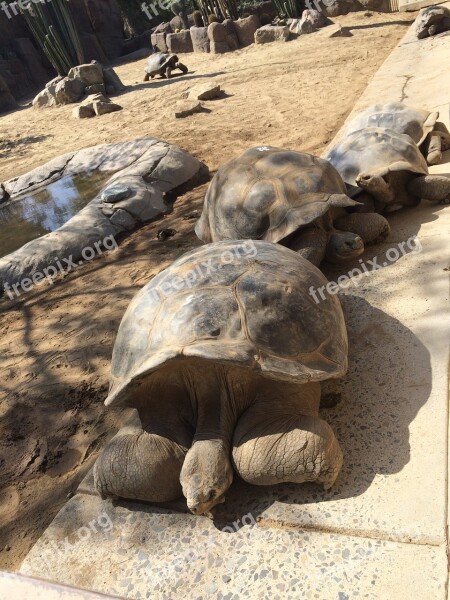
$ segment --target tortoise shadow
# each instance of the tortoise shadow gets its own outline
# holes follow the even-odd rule
[[[186,74],[178,73],[173,73],[170,80],[164,79],[155,79],[155,80],[138,84],[129,87],[134,90],[151,89],[159,89],[171,84],[174,80],[179,81],[184,81],[188,82],[192,80],[201,79],[208,79],[213,78],[217,76],[225,74],[224,70],[212,73],[204,74],[199,74],[197,75],[195,71]]]
[[[344,453],[344,462],[341,473],[332,489],[327,492],[314,483],[294,484],[289,483],[272,486],[251,486],[236,477],[227,495],[226,504],[218,506],[214,513],[215,524],[219,528],[230,522],[238,523],[250,514],[256,520],[264,511],[276,503],[300,507],[311,503],[321,503],[326,513],[328,502],[361,496],[366,492],[377,475],[393,475],[400,472],[410,460],[409,426],[429,397],[431,390],[431,366],[429,352],[413,333],[399,321],[370,304],[361,297],[348,295],[342,298],[349,336],[349,371],[344,380],[336,382],[335,391],[342,400],[331,409],[321,409],[320,416],[328,422],[334,431]],[[410,385],[420,377],[421,385]]]

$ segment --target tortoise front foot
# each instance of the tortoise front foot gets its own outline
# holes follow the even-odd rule
[[[330,426],[323,420],[318,417],[280,411],[268,410],[261,411],[256,405],[248,409],[238,421],[233,440],[233,461],[236,472],[247,482],[254,485],[271,485],[287,482],[299,483],[312,482],[322,484],[325,489],[329,489],[335,481],[341,469],[343,457],[339,444]]]
[[[390,225],[386,218],[377,213],[353,213],[341,217],[336,220],[335,224],[338,229],[354,233],[362,239],[365,245],[369,245],[382,242],[387,238],[390,232]]]
[[[168,66],[165,71],[165,77],[169,80],[171,77],[172,70],[170,66]]]
[[[144,82],[148,82],[150,78],[150,76],[147,72],[144,77]]]
[[[97,491],[102,498],[120,498],[135,499],[152,502],[163,502],[177,499],[182,496],[182,492],[179,477],[187,449],[170,439],[156,434],[146,432],[142,427],[140,419],[137,415],[132,423],[122,428],[104,449],[94,466],[94,484]]]
[[[179,69],[185,74],[188,72],[188,68],[183,64],[180,62],[178,62],[176,66]]]

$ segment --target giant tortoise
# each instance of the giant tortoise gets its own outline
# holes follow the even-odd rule
[[[262,239],[273,242],[279,242],[299,252],[317,266],[325,258],[333,263],[358,256],[364,251],[364,243],[373,243],[385,238],[389,232],[389,223],[380,215],[346,215],[345,208],[358,205],[347,194],[345,184],[336,169],[327,161],[309,154],[265,146],[250,149],[221,167],[215,175],[206,194],[202,214],[195,228],[197,236],[205,243],[230,239]],[[341,231],[335,228],[333,222],[338,217]]]
[[[173,500],[183,494],[192,513],[202,514],[221,502],[232,481],[233,467],[242,478],[251,484],[264,485],[285,482],[317,482],[328,488],[334,483],[342,464],[342,452],[330,426],[319,417],[320,381],[343,376],[347,368],[347,335],[341,306],[336,296],[327,294],[321,303],[314,300],[311,291],[327,285],[327,281],[319,270],[292,250],[270,242],[247,240],[204,245],[184,255],[145,286],[133,299],[122,320],[114,347],[110,388],[105,404],[135,407],[138,417],[109,443],[95,465],[94,474],[96,488],[102,497],[120,497],[157,502]]]
[[[161,77],[170,79],[172,71],[177,68],[181,70],[184,74],[188,72],[188,68],[178,60],[178,56],[174,54],[159,52],[151,55],[148,59],[145,69],[145,74],[144,81],[147,81],[159,74]]]
[[[450,10],[446,7],[433,5],[423,8],[420,12],[415,22],[415,32],[418,39],[423,39],[450,30]]]
[[[338,170],[346,184],[350,196],[360,200],[359,194],[365,190],[375,201],[375,209],[381,212],[398,208],[402,206],[416,206],[422,198],[443,203],[450,203],[450,178],[444,175],[429,175],[426,161],[417,145],[409,135],[397,133],[393,130],[380,127],[367,127],[347,135],[329,151],[327,158]]]

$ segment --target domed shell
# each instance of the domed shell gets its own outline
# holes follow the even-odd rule
[[[222,364],[235,365],[258,372],[265,377],[301,383],[342,376],[347,370],[347,334],[340,302],[336,296],[325,293],[325,300],[316,301],[310,292],[326,285],[328,281],[317,268],[288,248],[267,242],[248,240],[208,244],[184,255],[145,286],[134,298],[126,311],[119,329],[113,353],[110,392],[105,404],[126,404],[143,382],[154,372],[171,362],[184,361],[192,357]]]
[[[399,102],[384,104],[378,104],[371,106],[357,115],[345,128],[345,136],[368,127],[378,127],[392,130],[400,134],[406,134],[410,136],[416,144],[420,145],[425,139],[428,134],[433,130],[440,113],[409,107]]]
[[[362,173],[384,176],[393,171],[407,171],[421,175],[428,174],[428,166],[416,143],[407,134],[399,134],[392,130],[375,127],[370,127],[351,133],[343,139],[329,151],[327,158],[337,169],[346,183],[349,195],[353,197],[362,190],[356,185],[356,177]]]
[[[172,54],[159,52],[153,54],[149,57],[147,62],[146,69],[149,75],[156,74],[161,70],[159,69],[166,67],[168,64],[170,59],[175,55]]]
[[[417,38],[422,39],[427,37],[431,34],[428,30],[429,27],[434,25],[437,29],[436,33],[442,32],[450,29],[450,9],[444,6],[439,6],[434,5],[422,8],[415,22],[415,29]]]
[[[265,146],[250,149],[220,168],[214,177],[208,189],[205,199],[202,214],[195,228],[197,236],[206,243],[225,240],[248,239],[261,239],[276,243],[326,213],[331,206],[351,206],[356,204],[346,196],[346,188],[339,173],[327,161],[309,154]]]

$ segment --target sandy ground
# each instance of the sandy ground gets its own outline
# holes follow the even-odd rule
[[[192,229],[201,207],[206,187],[202,186],[178,199],[172,214],[135,232],[117,250],[79,268],[49,289],[41,288],[20,299],[0,305],[0,569],[17,569],[23,557],[77,486],[109,436],[114,433],[121,414],[105,410],[102,403],[107,389],[111,353],[119,322],[133,294],[152,277],[181,254],[199,244]],[[353,37],[329,39],[321,32],[288,43],[256,46],[222,56],[188,54],[183,58],[191,73],[168,82],[161,79],[142,84],[144,60],[116,68],[129,90],[117,98],[124,111],[90,120],[78,121],[71,118],[72,107],[42,110],[25,109],[0,118],[0,181],[19,175],[64,152],[100,143],[119,141],[142,136],[156,136],[183,147],[208,164],[211,170],[253,145],[268,144],[320,154],[334,136],[368,81],[404,33],[415,14],[354,14],[334,19],[352,29]],[[173,115],[173,107],[182,92],[206,77],[221,84],[225,96],[206,104],[206,112],[179,121]],[[157,239],[157,231],[164,227],[176,229],[176,235],[163,243]]]

